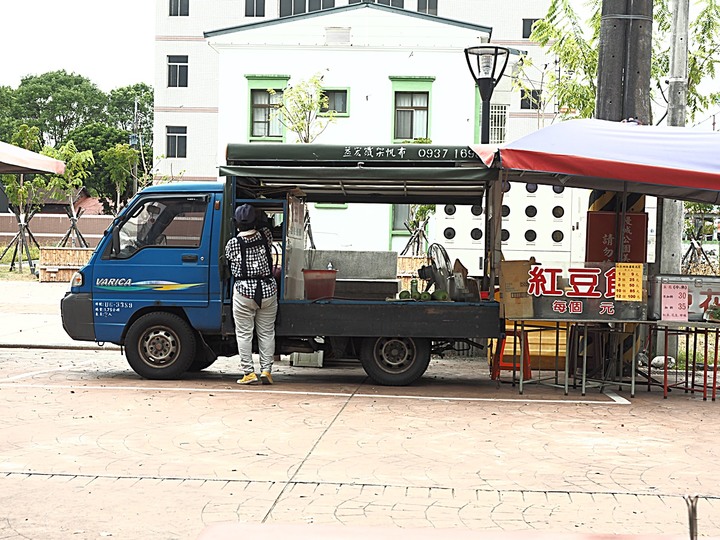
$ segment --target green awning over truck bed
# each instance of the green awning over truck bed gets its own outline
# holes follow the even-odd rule
[[[442,203],[467,204],[482,197],[488,182],[497,179],[497,170],[487,168],[468,146],[404,145],[353,145],[275,144],[260,143],[256,144],[229,144],[227,150],[227,165],[220,168],[221,176],[238,176],[238,186],[258,195],[274,197],[293,189],[300,189],[310,202],[351,202]]]

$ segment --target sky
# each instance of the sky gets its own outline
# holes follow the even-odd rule
[[[0,4],[0,85],[17,88],[23,76],[40,74],[61,69],[84,76],[105,92],[124,86],[143,82],[153,86],[154,68],[155,0],[125,0],[121,2],[110,2],[106,0],[3,0]]]

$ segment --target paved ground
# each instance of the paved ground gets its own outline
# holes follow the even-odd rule
[[[54,284],[32,284],[0,287],[0,329],[0,447],[0,538],[125,538],[194,539],[217,523],[298,524],[475,530],[488,532],[535,531],[557,534],[585,532],[675,535],[687,539],[688,515],[683,495],[697,492],[700,536],[720,536],[720,478],[716,404],[678,391],[663,401],[660,390],[642,391],[631,401],[627,392],[571,391],[569,397],[551,386],[527,385],[522,397],[512,385],[489,382],[485,365],[479,360],[435,360],[421,383],[404,389],[372,386],[358,367],[347,362],[320,369],[278,365],[276,386],[244,388],[233,384],[239,371],[232,361],[222,359],[207,371],[182,381],[143,381],[130,370],[118,350],[66,350],[55,309],[63,290]],[[6,347],[23,339],[42,348]]]

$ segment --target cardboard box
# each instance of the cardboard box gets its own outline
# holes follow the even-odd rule
[[[500,288],[500,299],[503,309],[502,315],[506,318],[513,319],[530,319],[534,317],[533,301],[533,297],[527,294],[528,286],[528,273],[531,265],[529,260],[521,261],[501,261],[500,266],[499,280]]]

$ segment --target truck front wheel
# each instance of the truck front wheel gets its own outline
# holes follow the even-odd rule
[[[378,384],[390,386],[402,386],[411,384],[421,377],[427,369],[430,361],[430,343],[429,339],[413,338],[383,337],[364,338],[361,345],[360,359],[365,372]]]
[[[180,317],[171,313],[159,312],[144,315],[136,320],[128,330],[125,342],[127,360],[132,369],[140,376],[147,379],[163,380],[178,379],[189,369],[194,359],[196,348],[196,339],[192,328]]]

